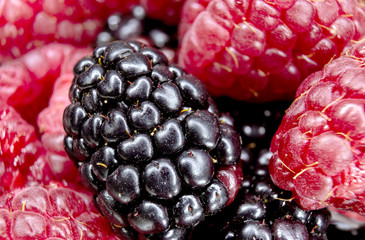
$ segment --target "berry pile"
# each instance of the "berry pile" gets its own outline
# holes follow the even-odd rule
[[[186,234],[186,230],[195,226],[207,215],[214,215],[227,204],[229,197],[228,189],[217,176],[217,172],[221,166],[236,165],[240,157],[241,143],[239,135],[231,124],[219,120],[221,116],[202,82],[193,76],[185,73],[181,68],[169,64],[166,56],[156,49],[148,47],[139,42],[115,41],[95,49],[92,56],[84,57],[74,67],[74,79],[69,92],[71,103],[64,111],[63,120],[64,128],[67,134],[64,141],[66,151],[78,166],[85,183],[96,191],[96,202],[102,214],[116,227],[116,231],[121,234],[161,234],[167,236],[171,234]]]
[[[363,184],[364,126],[365,6],[362,0],[284,0],[210,0],[101,0],[97,1],[85,0],[3,0],[0,7],[0,239],[12,240],[23,239],[70,240],[77,239],[150,240],[165,239],[276,239],[337,239],[364,240],[365,209]]]

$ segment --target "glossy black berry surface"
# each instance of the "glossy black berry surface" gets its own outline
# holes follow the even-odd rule
[[[232,197],[226,183],[216,174],[223,168],[235,168],[241,157],[241,139],[232,122],[226,122],[200,80],[186,73],[179,67],[168,64],[168,59],[160,51],[135,42],[116,41],[95,49],[92,56],[81,59],[74,67],[74,79],[69,94],[71,103],[64,111],[63,120],[66,133],[64,144],[67,153],[79,168],[83,183],[95,193],[95,202],[102,215],[109,220],[117,234],[126,239],[136,239],[141,235],[153,239],[186,239],[192,229],[207,216],[212,216],[221,211]]]

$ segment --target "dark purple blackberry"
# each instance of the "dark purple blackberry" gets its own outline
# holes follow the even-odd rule
[[[130,13],[123,14],[119,13],[115,13],[109,16],[104,30],[97,35],[96,46],[100,46],[115,40],[122,40],[126,41],[135,40],[143,40],[151,46],[155,48],[167,50],[169,53],[173,54],[178,45],[177,36],[177,26],[169,25],[169,26],[158,20],[149,18],[146,14],[145,9],[141,6],[135,6]]]
[[[144,235],[152,239],[184,239],[195,226],[206,217],[218,213],[232,197],[226,186],[217,173],[223,168],[235,168],[240,158],[241,148],[241,140],[232,123],[223,120],[205,86],[196,78],[174,65],[169,65],[165,56],[159,51],[136,42],[115,41],[106,45],[96,48],[92,56],[81,59],[74,67],[74,79],[69,93],[71,104],[64,110],[63,121],[66,134],[64,145],[69,157],[75,161],[85,185],[94,190],[96,204],[101,213],[109,220],[118,234],[127,239],[136,239],[138,235]]]

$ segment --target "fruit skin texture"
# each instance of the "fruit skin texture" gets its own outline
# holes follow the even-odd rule
[[[323,70],[313,73],[300,85],[296,94],[296,98],[287,111],[280,126],[272,140],[271,149],[273,156],[270,162],[270,173],[275,184],[284,189],[292,191],[297,202],[305,209],[318,209],[328,205],[343,210],[353,211],[365,216],[365,187],[363,183],[365,179],[364,168],[365,157],[364,153],[365,127],[365,41],[361,41],[348,50],[344,52],[342,56],[326,65]]]
[[[127,12],[133,4],[137,4],[137,0],[118,1],[118,0],[99,1],[79,0],[68,0],[64,1],[52,0],[33,1],[17,0],[2,0],[0,19],[0,50],[0,63],[10,59],[18,57],[32,49],[52,42],[56,42],[73,44],[79,46],[85,46],[88,44],[92,44],[96,36],[102,29],[104,22],[108,15],[117,10],[121,12]]]
[[[77,186],[65,186],[57,182],[52,182],[46,187],[38,185],[12,191],[0,196],[0,238],[9,240],[21,239],[38,240],[43,239],[47,240],[56,239],[66,239],[70,240],[77,239],[109,239],[116,240],[120,239],[115,236],[106,220],[98,213],[93,204],[93,199],[91,194],[87,193],[84,189]]]
[[[292,100],[299,83],[311,73],[319,70],[331,59],[339,56],[345,46],[352,40],[357,40],[365,34],[365,8],[361,1],[355,0],[337,1],[333,0],[319,1],[292,0],[286,1],[271,1],[255,0],[251,1],[215,0],[211,1],[199,0],[188,0],[183,8],[181,21],[179,27],[180,48],[178,63],[190,73],[194,74],[206,83],[211,93],[218,96],[229,96],[236,99],[257,102],[276,100]]]

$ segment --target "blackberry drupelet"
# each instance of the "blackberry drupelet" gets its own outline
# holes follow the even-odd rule
[[[69,94],[71,104],[64,109],[63,124],[67,134],[63,141],[67,153],[79,168],[83,182],[95,192],[95,201],[99,210],[110,222],[117,233],[125,239],[136,239],[141,234],[153,239],[187,239],[191,229],[207,216],[216,214],[231,201],[234,196],[217,174],[222,168],[235,168],[240,158],[241,148],[241,138],[230,121],[223,121],[222,117],[202,82],[175,65],[168,65],[167,57],[157,50],[135,41],[116,41],[96,48],[92,56],[84,57],[74,67],[74,77]]]

